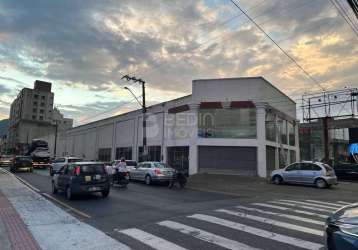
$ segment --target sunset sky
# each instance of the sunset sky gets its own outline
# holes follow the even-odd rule
[[[311,80],[297,67],[269,40],[228,0],[63,0],[59,1],[39,0],[0,0],[0,119],[8,117],[10,104],[22,87],[31,87],[36,79],[52,82],[55,95],[55,105],[67,116],[75,119],[76,125],[99,119],[138,108],[138,103],[122,88],[131,84],[121,79],[124,74],[130,73],[147,81],[147,96],[149,104],[165,101],[191,93],[191,80],[201,78],[238,77],[243,76],[263,76],[292,98],[297,100],[304,92],[321,91],[320,87]],[[238,4],[313,77],[326,89],[349,87],[358,87],[358,38],[333,6],[329,0],[239,0]],[[132,85],[133,90],[137,95],[142,94],[138,85]]]

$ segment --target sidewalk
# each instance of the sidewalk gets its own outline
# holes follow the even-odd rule
[[[89,225],[80,221],[40,195],[23,184],[17,178],[0,168],[0,250],[13,250],[28,249],[32,250],[45,249],[67,250],[76,249],[89,249],[93,250],[112,249],[118,249],[129,250],[127,246],[115,240],[104,233]]]

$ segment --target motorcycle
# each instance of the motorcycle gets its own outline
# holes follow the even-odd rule
[[[175,173],[173,175],[173,179],[169,182],[169,186],[168,186],[171,190],[174,187],[176,187],[180,189],[182,189],[186,186],[187,182],[187,178],[184,173],[183,173],[179,171],[175,171]]]
[[[116,169],[112,177],[112,186],[125,187],[129,184],[129,171],[122,169]]]

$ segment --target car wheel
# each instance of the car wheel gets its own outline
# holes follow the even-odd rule
[[[57,194],[58,190],[55,185],[53,181],[52,184],[52,192],[53,194]]]
[[[283,180],[281,176],[277,175],[276,175],[272,178],[272,182],[277,185],[278,185],[282,184]]]
[[[322,188],[320,189],[325,188],[327,187],[327,184],[325,180],[321,178],[318,178],[315,182],[315,184],[317,188]]]
[[[108,188],[107,190],[100,192],[102,193],[102,197],[104,198],[108,197],[109,193],[110,193],[110,189]]]
[[[145,178],[145,184],[150,185],[152,181],[150,176],[148,174]]]
[[[73,197],[72,191],[70,187],[67,187],[66,190],[66,198],[69,200],[71,200]]]

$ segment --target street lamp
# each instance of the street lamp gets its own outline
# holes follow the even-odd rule
[[[145,81],[141,80],[143,79],[138,79],[134,77],[130,77],[127,75],[126,75],[122,77],[122,79],[124,78],[128,81],[132,80],[132,81],[141,83],[142,87],[142,102],[139,101],[130,88],[126,87],[123,88],[127,90],[134,96],[134,97],[138,103],[142,108],[143,117],[143,121],[142,125],[143,129],[143,151],[142,155],[144,162],[147,158],[147,153],[148,155],[147,149],[147,145],[146,126],[146,112],[145,93]]]

